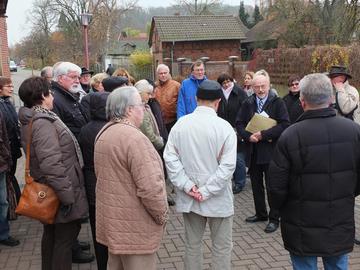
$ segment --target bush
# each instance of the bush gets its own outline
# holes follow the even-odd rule
[[[132,64],[138,68],[141,68],[152,64],[152,57],[150,53],[149,52],[141,51],[134,51],[130,56],[130,60]]]

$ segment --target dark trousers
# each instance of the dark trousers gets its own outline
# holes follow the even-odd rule
[[[95,214],[96,209],[95,205],[89,204],[89,217],[92,234],[94,247],[95,251],[95,254],[97,262],[97,266],[98,270],[105,270],[107,269],[108,255],[108,250],[107,246],[101,244],[96,241],[96,212]]]
[[[268,170],[269,164],[254,164],[254,161],[249,170],[252,188],[255,207],[256,215],[260,217],[268,217],[266,206],[265,194],[264,179],[265,177],[266,190],[270,207],[269,218],[270,222],[279,223],[279,211],[272,209],[270,203],[270,199],[268,190]]]
[[[41,246],[42,262],[42,270],[72,270],[72,247],[73,243],[76,239],[80,231],[81,225],[80,220],[76,220],[66,223],[60,223],[54,224],[44,225],[44,229],[43,233]]]

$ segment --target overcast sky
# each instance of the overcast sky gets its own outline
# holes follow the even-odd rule
[[[29,31],[31,25],[27,21],[27,17],[34,1],[35,0],[10,0],[8,2],[7,11],[6,15],[8,16],[7,20],[8,32],[8,38],[9,46],[13,45],[27,35]],[[175,0],[138,0],[138,5],[144,8],[151,7],[169,6],[174,4]],[[226,4],[233,5],[239,5],[241,0],[223,0],[222,2]],[[255,0],[244,0],[244,4],[254,5]]]

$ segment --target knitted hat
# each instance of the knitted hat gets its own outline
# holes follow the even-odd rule
[[[206,100],[213,100],[221,98],[222,93],[221,86],[218,82],[211,80],[204,80],[199,86],[197,90],[197,96],[199,99]]]

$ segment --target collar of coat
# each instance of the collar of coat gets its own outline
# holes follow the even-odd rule
[[[306,111],[295,121],[298,122],[308,119],[318,118],[322,118],[335,117],[336,115],[336,110],[330,107],[326,108],[321,108],[323,109],[310,110]]]
[[[64,88],[57,82],[52,81],[54,82],[51,83],[52,89],[66,97],[73,99],[71,100],[77,101],[80,99],[77,97],[69,91]]]
[[[267,110],[266,109],[271,102],[279,98],[270,88],[267,99],[264,105],[263,106],[263,110]],[[256,94],[254,94],[256,93],[252,94],[251,99],[252,97],[252,103],[255,105],[253,106],[257,106],[256,103],[257,105],[256,98]]]

